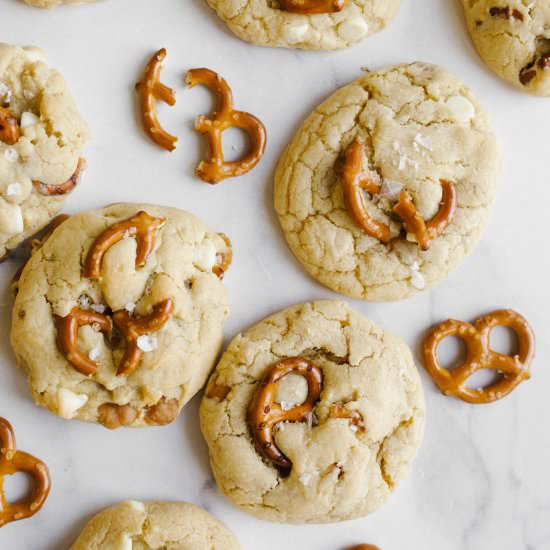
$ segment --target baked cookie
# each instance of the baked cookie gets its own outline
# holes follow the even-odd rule
[[[47,224],[63,206],[65,195],[73,189],[84,166],[81,156],[84,144],[88,137],[88,127],[78,112],[64,80],[58,72],[48,66],[44,53],[35,48],[22,48],[7,44],[0,44],[0,258],[24,240]]]
[[[458,79],[442,68],[422,63],[414,63],[369,73],[334,93],[309,116],[288,146],[277,167],[274,192],[275,208],[290,247],[309,273],[327,287],[349,296],[369,300],[396,300],[406,298],[439,282],[469,254],[481,236],[494,197],[500,158],[498,143],[489,126],[488,118],[473,95]]]
[[[203,509],[191,504],[182,502],[149,502],[127,501],[106,509],[95,516],[86,526],[70,550],[144,550],[153,549],[188,550],[239,550],[240,546],[232,532],[223,524]]]
[[[231,248],[228,238],[210,230],[191,214],[171,208],[133,204],[119,204],[71,217],[60,224],[33,254],[21,274],[13,310],[11,342],[19,363],[25,369],[35,402],[62,417],[101,423],[107,427],[162,425],[173,421],[181,409],[204,384],[222,344],[224,321],[228,314],[226,291],[220,281],[231,260]]]
[[[97,0],[24,0],[24,2],[32,6],[43,8],[54,8],[64,4],[67,5],[79,5],[96,1]]]
[[[235,35],[244,40],[257,45],[314,50],[330,50],[351,47],[365,38],[382,30],[395,16],[402,0],[308,0],[304,2],[293,0],[283,0],[287,3],[295,3],[299,6],[306,4],[314,5],[335,3],[344,6],[340,11],[329,13],[318,13],[308,14],[291,12],[284,9],[282,0],[207,0],[211,6],[225,22]]]
[[[528,93],[539,96],[550,96],[550,2],[546,0],[463,0],[468,29],[479,54],[488,66],[503,79]]]
[[[400,339],[386,332],[341,301],[319,301],[290,307],[262,321],[233,340],[219,362],[208,384],[200,409],[201,428],[209,447],[212,470],[221,492],[246,511],[265,520],[295,523],[326,523],[362,517],[379,508],[408,472],[422,437],[425,413],[422,386],[410,351]]]

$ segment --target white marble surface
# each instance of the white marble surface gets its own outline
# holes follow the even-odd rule
[[[108,0],[94,5],[46,12],[30,8],[15,0],[0,0],[0,41],[39,45],[47,50],[53,64],[64,73],[94,133],[86,152],[90,166],[83,183],[66,204],[68,213],[123,200],[154,201],[189,209],[210,225],[232,236],[237,258],[226,279],[233,313],[226,326],[227,338],[279,308],[308,299],[338,297],[306,276],[286,247],[272,209],[272,175],[279,153],[303,117],[328,93],[359,75],[361,65],[374,68],[405,61],[424,60],[444,65],[466,80],[488,109],[504,149],[504,166],[495,207],[482,241],[468,260],[437,288],[406,302],[382,304],[353,303],[354,307],[406,340],[418,354],[421,333],[434,322],[451,316],[468,320],[500,306],[516,308],[530,319],[538,335],[538,353],[531,380],[498,404],[475,407],[440,395],[421,367],[428,407],[427,433],[411,474],[383,509],[367,519],[337,525],[296,527],[263,523],[237,510],[217,492],[210,475],[206,450],[197,422],[198,397],[193,400],[175,424],[164,428],[110,432],[98,426],[62,420],[32,404],[22,371],[17,370],[8,343],[10,304],[8,282],[18,263],[10,260],[0,267],[0,414],[13,422],[20,447],[40,456],[50,465],[54,487],[45,508],[32,519],[7,525],[0,532],[1,550],[65,550],[92,514],[122,499],[185,499],[207,508],[235,530],[245,550],[340,550],[351,543],[372,542],[387,550],[544,550],[550,548],[550,450],[549,391],[550,265],[548,239],[550,189],[548,131],[550,100],[527,97],[502,83],[483,66],[467,38],[459,0],[406,0],[396,22],[387,30],[351,50],[334,53],[311,53],[255,48],[231,36],[203,0]],[[269,135],[268,151],[261,165],[248,176],[211,187],[191,177],[199,152],[200,138],[191,130],[193,117],[211,107],[206,90],[184,91],[180,80],[186,68],[206,66],[222,72],[234,89],[237,106],[255,113],[266,123]],[[182,137],[177,152],[167,155],[148,143],[136,125],[133,87],[147,58],[162,45],[170,51],[163,79],[180,90],[177,107],[161,110],[165,126]]]

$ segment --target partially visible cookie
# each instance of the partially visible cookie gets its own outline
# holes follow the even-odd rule
[[[49,66],[43,52],[35,48],[23,48],[7,44],[0,44],[0,259],[25,239],[45,226],[62,207],[66,195],[75,186],[84,167],[81,158],[84,144],[89,136],[88,126],[78,112],[64,80],[60,74]]]
[[[463,0],[468,28],[474,43],[480,55],[488,66],[503,79],[524,91],[537,96],[550,96],[550,2],[546,0],[533,0],[528,2],[524,0]]]
[[[386,332],[341,301],[319,301],[290,307],[271,316],[236,337],[226,350],[209,381],[200,409],[201,428],[209,447],[211,466],[220,491],[245,511],[266,520],[295,523],[327,523],[362,517],[378,509],[407,474],[422,437],[425,413],[422,386],[411,352],[400,339]]]
[[[401,4],[401,0],[349,0],[341,11],[334,13],[326,13],[307,15],[285,11],[277,0],[207,0],[211,6],[239,38],[257,45],[276,47],[295,48],[314,50],[331,50],[350,47],[367,37],[380,31],[394,18]]]
[[[24,2],[32,6],[43,8],[54,8],[64,4],[69,5],[78,5],[93,2],[97,0],[24,0]]]
[[[220,280],[232,259],[228,238],[211,230],[191,214],[172,208],[135,204],[118,204],[71,217],[56,228],[48,239],[35,251],[21,274],[13,310],[11,340],[19,364],[25,369],[34,399],[38,404],[63,417],[101,423],[107,427],[161,425],[174,421],[181,409],[204,384],[222,344],[224,322],[228,314],[226,291]]]
[[[496,191],[496,180],[500,165],[500,150],[487,116],[478,101],[462,82],[443,68],[423,63],[412,63],[369,73],[334,93],[309,116],[293,138],[279,162],[275,176],[274,201],[281,225],[291,249],[310,274],[329,288],[352,297],[370,300],[396,300],[409,297],[440,282],[470,253],[482,234]],[[358,224],[345,196],[346,181],[352,184],[355,202],[363,203],[362,213],[385,229],[381,240]],[[447,200],[455,203],[446,222],[430,235],[434,238],[425,247],[418,239],[418,226],[435,223]],[[355,142],[360,147],[357,162],[361,185],[345,177],[350,150]],[[406,225],[403,211],[416,213]]]
[[[177,550],[240,550],[240,545],[232,532],[223,524],[203,509],[192,504],[181,502],[149,502],[127,501],[104,510],[91,519],[69,550],[132,550],[164,549]]]

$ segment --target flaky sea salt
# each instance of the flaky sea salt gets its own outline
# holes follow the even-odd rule
[[[403,186],[401,183],[390,180],[384,180],[381,186],[380,192],[378,196],[383,197],[394,198],[400,193],[403,188]]]
[[[90,305],[90,301],[89,297],[85,295],[80,295],[77,301],[78,305],[82,308],[88,308]]]
[[[22,191],[22,187],[20,183],[16,182],[13,183],[8,185],[6,189],[6,196],[16,196],[20,195]]]
[[[96,361],[99,358],[101,349],[97,346],[93,348],[92,348],[89,353],[88,356],[92,361]]]
[[[102,304],[91,304],[90,307],[91,310],[97,313],[103,314],[105,312],[106,308],[106,306]]]
[[[138,348],[144,352],[150,352],[156,349],[157,345],[156,339],[150,335],[142,335],[137,338],[137,344]]]
[[[128,303],[127,303],[125,307],[126,311],[131,314],[133,313],[136,307],[136,304],[132,302]]]
[[[19,155],[15,149],[9,148],[5,150],[4,155],[6,159],[10,162],[15,162],[19,159]]]

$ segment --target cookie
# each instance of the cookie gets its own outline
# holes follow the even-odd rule
[[[24,269],[18,282],[12,318],[11,342],[20,366],[25,369],[34,400],[61,417],[101,423],[107,427],[160,425],[172,422],[182,408],[204,384],[222,344],[224,321],[228,314],[226,291],[220,280],[231,261],[230,242],[224,235],[213,232],[191,214],[172,208],[134,204],[118,204],[71,217],[60,224],[33,254]]]
[[[442,68],[422,63],[393,67],[367,74],[333,94],[308,117],[291,141],[279,162],[275,177],[274,202],[285,236],[293,252],[311,275],[329,288],[351,297],[373,300],[396,300],[409,297],[440,282],[469,254],[481,236],[496,190],[496,180],[500,165],[500,150],[487,116],[471,92],[454,76]],[[369,229],[369,225],[381,230],[379,235]]]
[[[524,91],[537,96],[550,96],[550,2],[546,0],[535,0],[528,2],[520,0],[463,0],[466,16],[467,26],[475,46],[485,63],[500,77]]]
[[[76,184],[83,167],[82,150],[89,133],[87,125],[78,112],[64,80],[60,74],[49,66],[43,52],[35,48],[22,48],[7,44],[0,44],[0,258],[24,240],[47,224],[63,206],[65,196]]]
[[[401,4],[401,0],[348,0],[341,11],[330,13],[319,13],[311,15],[285,11],[277,0],[251,0],[247,2],[235,0],[207,0],[211,6],[225,22],[234,34],[240,38],[256,45],[314,50],[331,50],[350,47],[367,37],[380,31],[394,18]],[[313,4],[320,2],[313,0]]]
[[[127,501],[106,509],[95,516],[86,526],[70,550],[124,550],[128,549],[141,550],[159,548],[178,550],[239,550],[240,546],[232,532],[223,524],[203,509],[191,504],[182,502],[149,502]]]
[[[24,2],[32,6],[43,8],[54,8],[64,4],[67,5],[78,5],[95,1],[97,0],[24,0]]]
[[[290,307],[262,321],[234,339],[226,350],[209,381],[200,409],[201,428],[209,447],[211,467],[220,490],[238,506],[257,517],[271,521],[295,523],[327,523],[363,517],[380,507],[406,475],[422,438],[425,414],[422,386],[410,351],[404,343],[339,301],[318,301]]]

